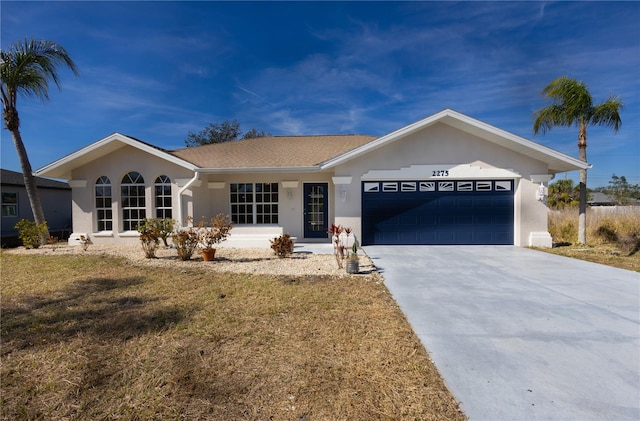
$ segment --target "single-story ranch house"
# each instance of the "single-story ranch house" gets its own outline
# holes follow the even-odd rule
[[[384,244],[410,244],[552,246],[547,227],[546,184],[558,173],[589,168],[584,162],[454,111],[447,109],[381,137],[357,135],[279,136],[252,139],[173,150],[165,150],[117,132],[35,171],[38,176],[66,179],[72,188],[73,205],[73,240],[84,233],[96,244],[117,244],[138,242],[136,224],[145,217],[169,217],[181,223],[189,215],[196,221],[222,213],[230,215],[235,226],[227,245],[242,246],[269,245],[267,240],[283,232],[296,237],[298,242],[330,242],[327,231],[331,223],[352,227],[363,245]]]

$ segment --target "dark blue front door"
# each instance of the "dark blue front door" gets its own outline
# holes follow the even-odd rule
[[[512,180],[483,180],[477,181],[456,180],[452,181],[420,181],[364,182],[362,197],[363,223],[363,245],[375,244],[474,245],[512,245],[514,241],[514,200]]]
[[[328,222],[328,183],[305,183],[304,186],[304,238],[327,238]]]

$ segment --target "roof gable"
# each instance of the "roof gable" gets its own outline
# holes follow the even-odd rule
[[[141,141],[132,137],[126,136],[116,132],[60,159],[39,169],[35,173],[36,175],[43,176],[66,179],[72,179],[71,173],[74,169],[100,158],[127,145],[194,171],[196,166],[173,155],[162,149]]]
[[[438,123],[443,123],[493,143],[546,163],[549,167],[549,173],[553,174],[563,172],[590,168],[590,165],[580,160],[498,128],[449,109],[446,109],[438,113],[399,129],[375,140],[334,158],[324,163],[322,168],[330,168],[344,163],[378,148],[392,143],[405,137]]]

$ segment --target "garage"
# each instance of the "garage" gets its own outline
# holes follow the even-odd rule
[[[514,180],[446,180],[424,180],[366,181],[362,183],[362,245],[514,245]]]

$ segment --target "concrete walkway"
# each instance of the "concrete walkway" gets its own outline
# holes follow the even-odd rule
[[[366,246],[365,251],[385,278],[385,283],[428,351],[465,414],[472,420],[640,420],[640,274],[522,248],[505,246]]]

